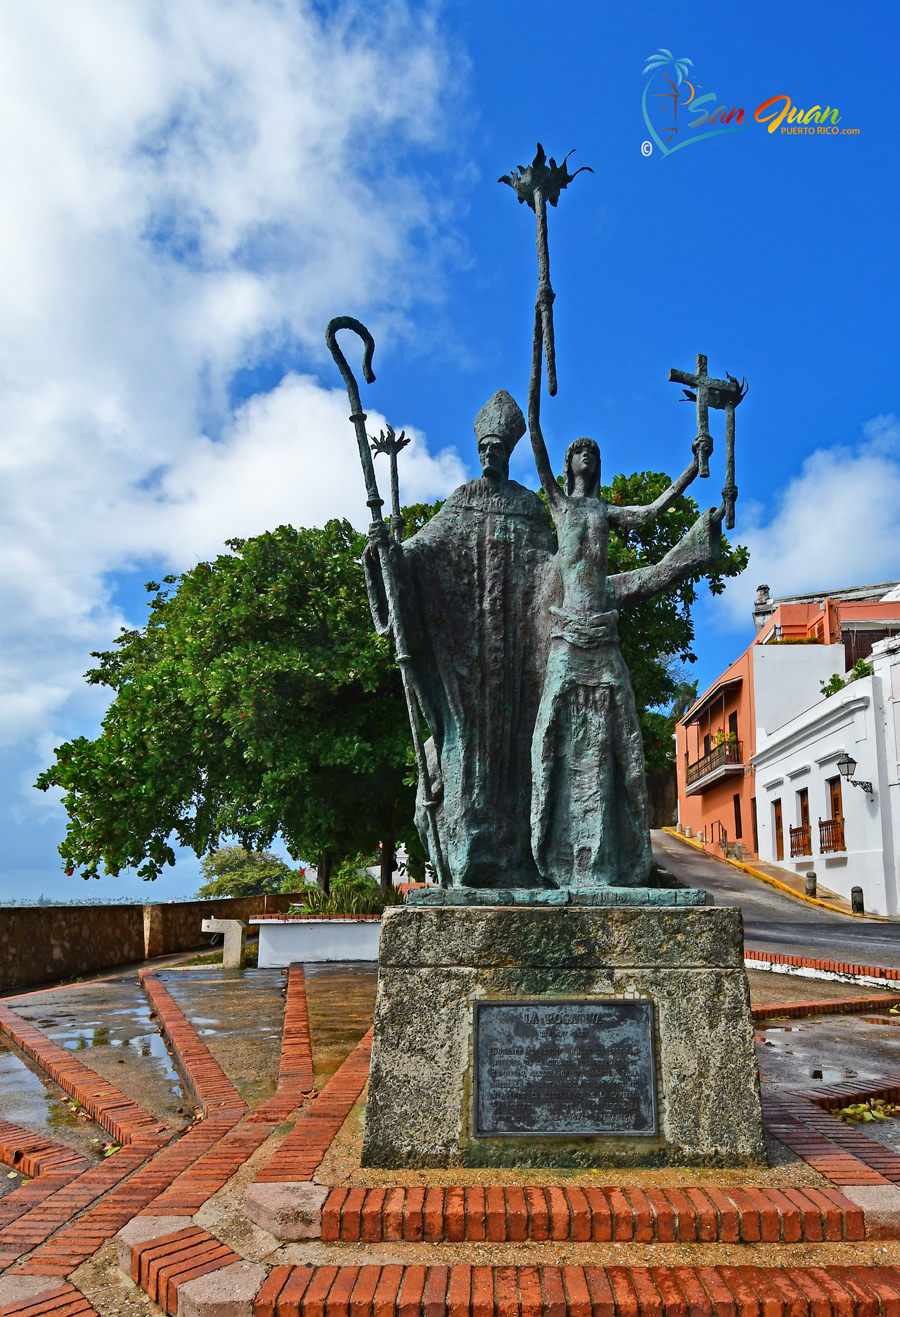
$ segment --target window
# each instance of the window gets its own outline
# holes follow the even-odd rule
[[[709,754],[711,749],[711,735],[708,733],[704,735],[703,744],[703,755],[705,756]]]
[[[734,817],[734,831],[735,839],[740,840],[742,837],[741,801],[739,793],[735,793],[733,797]]]
[[[837,776],[827,780],[826,785],[826,804],[830,811],[829,815],[830,819],[834,820],[843,818],[842,810],[841,777]]]
[[[736,710],[735,712],[730,713],[728,719],[728,727],[729,735],[733,737],[736,741],[738,738],[738,716]]]
[[[797,792],[797,822],[800,827],[808,827],[810,822],[809,809],[808,789],[804,788]]]

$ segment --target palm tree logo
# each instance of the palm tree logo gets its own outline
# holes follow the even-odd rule
[[[671,51],[661,47],[657,53],[649,57],[642,74],[661,73],[670,90],[653,93],[662,103],[662,112],[666,122],[664,130],[667,134],[664,148],[658,140],[658,145],[664,150],[670,148],[672,138],[678,133],[677,120],[678,104],[681,94],[681,88],[687,77],[688,69],[693,67],[693,62],[687,58],[676,59]],[[653,81],[652,77],[645,87],[642,107],[646,124],[650,132],[654,131],[649,119],[646,102],[649,89]],[[688,82],[691,93],[687,103],[693,98],[694,89],[692,84]]]
[[[644,87],[642,109],[645,125],[663,156],[706,137],[750,126],[746,124],[725,122],[707,131],[684,136],[672,145],[679,134],[678,115],[679,106],[684,111],[689,105],[691,112],[706,110],[700,119],[686,125],[688,129],[700,126],[711,112],[716,100],[715,93],[710,91],[698,96],[701,84],[690,81],[688,74],[693,68],[693,61],[685,57],[677,58],[669,49],[659,48],[653,55],[649,56],[643,70],[643,75],[651,75]],[[653,91],[653,98],[660,101],[663,120],[660,131],[652,124],[647,100],[653,86],[660,86],[663,81],[666,85],[666,89]]]

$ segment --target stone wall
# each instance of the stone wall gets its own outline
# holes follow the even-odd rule
[[[210,936],[201,932],[201,921],[208,917],[248,919],[251,915],[283,913],[295,898],[287,894],[263,897],[233,898],[147,905],[48,906],[0,908],[0,991],[80,976],[153,957],[207,947]]]

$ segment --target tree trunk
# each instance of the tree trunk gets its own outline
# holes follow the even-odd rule
[[[331,852],[327,850],[323,850],[320,855],[317,870],[317,882],[318,890],[325,896],[329,895],[332,865],[332,856]]]
[[[392,820],[387,825],[381,845],[380,868],[380,886],[382,893],[389,893],[393,886],[393,874],[397,867],[396,860],[396,834]]]

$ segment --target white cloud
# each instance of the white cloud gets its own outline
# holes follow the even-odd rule
[[[78,691],[90,648],[108,644],[123,619],[110,601],[108,574],[148,560],[177,568],[218,551],[225,536],[365,512],[345,397],[296,374],[231,413],[226,392],[232,374],[292,348],[323,358],[322,327],[330,314],[349,305],[388,331],[402,326],[407,307],[437,287],[449,246],[442,215],[405,163],[409,152],[442,145],[452,56],[429,11],[386,0],[367,13],[349,3],[324,15],[317,5],[277,0],[84,0],[76,6],[34,0],[6,10],[0,58],[0,170],[0,259],[5,313],[0,326],[0,512],[0,611],[5,623],[0,676],[0,741],[45,734],[56,713]],[[405,457],[409,497],[435,497],[461,478],[462,467],[450,451],[432,458],[421,434]]]
[[[757,583],[766,582],[775,596],[900,579],[900,419],[896,415],[878,416],[864,425],[862,438],[856,444],[817,449],[806,459],[800,472],[781,492],[770,515],[757,505],[744,510],[745,528],[738,533],[737,540],[751,550],[749,571],[727,586],[725,601],[734,622],[747,626]]]
[[[4,9],[0,47],[0,274],[4,291],[0,336],[0,619],[0,735],[7,788],[2,809],[9,871],[53,865],[46,799],[27,788],[55,742],[97,719],[104,694],[81,680],[91,649],[106,648],[125,621],[110,583],[124,570],[154,575],[218,553],[226,536],[254,534],[282,522],[317,524],[336,514],[364,520],[364,498],[344,394],[297,373],[233,410],[227,392],[235,371],[291,355],[335,378],[321,335],[329,315],[350,309],[369,320],[380,342],[404,332],[411,307],[441,294],[443,272],[459,253],[447,212],[422,163],[447,145],[460,114],[459,60],[429,7],[392,0],[319,6],[312,0],[31,0]],[[402,458],[405,496],[433,499],[462,479],[462,466],[451,449],[433,456],[420,433]],[[29,847],[28,826],[41,834],[42,859]]]

